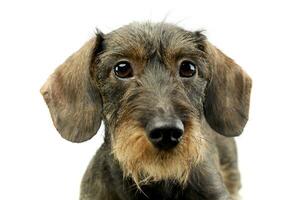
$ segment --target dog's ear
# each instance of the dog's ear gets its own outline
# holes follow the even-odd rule
[[[40,91],[49,108],[53,123],[56,128],[63,138],[73,142],[82,142],[88,140],[96,134],[101,124],[101,96],[90,76],[90,68],[94,54],[94,50],[100,41],[99,37],[94,37],[87,42],[76,52],[67,59],[63,64],[59,66],[42,87]]]
[[[237,64],[209,42],[205,39],[204,46],[208,62],[208,70],[210,71],[208,79],[209,81],[207,86],[205,102],[204,103],[204,109],[206,120],[215,131],[225,136],[231,137],[240,135],[242,133],[243,129],[247,122],[249,109],[250,94],[252,82],[250,77]]]

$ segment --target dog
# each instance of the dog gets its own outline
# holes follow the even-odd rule
[[[41,92],[48,107],[55,127],[62,137],[72,142],[83,142],[95,136],[103,120],[105,128],[104,142],[90,163],[82,180],[80,200],[140,200],[144,199],[167,200],[228,200],[237,198],[240,187],[240,174],[238,169],[236,145],[233,137],[241,134],[248,119],[252,79],[231,59],[209,42],[202,31],[187,31],[175,25],[166,23],[135,22],[106,34],[99,32],[81,48],[60,65],[41,88]]]

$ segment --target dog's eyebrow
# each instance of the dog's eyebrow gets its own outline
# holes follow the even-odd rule
[[[175,55],[173,56],[180,57],[184,56],[191,57],[198,56],[204,53],[200,50],[195,48],[187,47],[185,48],[179,48],[174,50],[170,50],[172,51],[168,53],[171,54]]]
[[[163,54],[166,58],[176,60],[184,58],[198,59],[204,56],[204,52],[197,48],[193,45],[185,45],[187,46],[183,46],[174,48],[167,48]]]
[[[118,41],[112,41],[111,43],[107,45],[103,52],[102,51],[101,57],[105,57],[107,56],[116,58],[120,57],[133,58],[144,58],[146,55],[146,50],[143,45],[137,42],[128,42],[124,41],[123,43]]]
[[[146,59],[146,55],[145,55],[141,53],[137,53],[139,52],[134,53],[131,51],[121,50],[117,51],[113,50],[109,50],[107,51],[103,51],[100,56],[101,56],[101,59],[113,60],[122,59],[130,59],[137,60]]]

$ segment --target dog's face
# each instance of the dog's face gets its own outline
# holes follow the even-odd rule
[[[171,179],[184,183],[187,179],[190,169],[199,162],[203,151],[202,130],[202,122],[207,121],[218,133],[228,136],[235,136],[240,134],[247,120],[251,85],[251,79],[233,61],[209,43],[200,32],[191,32],[169,24],[132,24],[121,28],[106,35],[99,34],[87,43],[58,68],[42,88],[42,92],[49,107],[54,124],[63,137],[74,142],[82,142],[92,137],[97,131],[103,119],[107,129],[107,141],[111,147],[113,155],[119,162],[126,176],[132,177],[137,184],[152,181]]]

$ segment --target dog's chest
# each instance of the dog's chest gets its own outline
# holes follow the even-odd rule
[[[199,199],[199,195],[197,195],[188,187],[184,189],[178,185],[173,183],[156,183],[151,185],[143,186],[141,187],[142,191],[135,191],[131,194],[132,199],[137,200],[191,200],[196,198]]]

